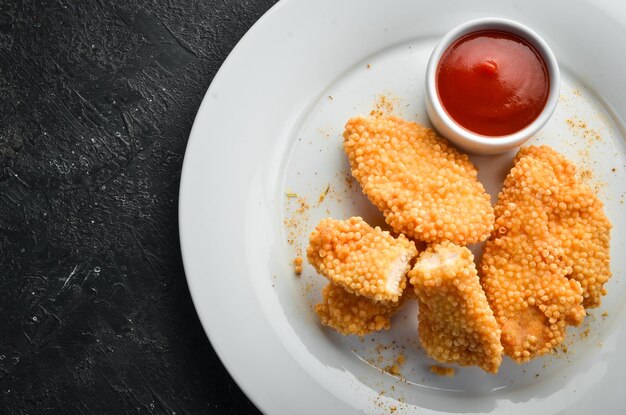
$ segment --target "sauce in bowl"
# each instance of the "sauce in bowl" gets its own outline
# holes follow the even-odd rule
[[[462,127],[477,134],[494,137],[509,135],[522,130],[536,119],[542,111],[548,99],[550,84],[547,67],[539,52],[523,38],[508,32],[496,30],[482,30],[465,35],[452,44],[442,55],[437,68],[436,77],[437,92],[442,106],[451,118]]]

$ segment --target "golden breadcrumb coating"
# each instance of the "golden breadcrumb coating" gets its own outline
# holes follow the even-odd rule
[[[330,327],[344,335],[355,335],[362,336],[372,332],[390,329],[391,318],[409,296],[408,293],[412,290],[406,290],[406,294],[401,297],[400,301],[394,302],[379,302],[366,297],[356,295],[348,292],[336,284],[330,283],[323,288],[323,301],[316,305],[315,309],[322,324]]]
[[[446,241],[440,244],[429,246],[419,257],[409,276],[419,301],[419,337],[422,345],[429,356],[442,363],[456,363],[462,366],[478,366],[490,373],[497,373],[502,360],[502,346],[500,342],[501,331],[485,296],[479,280],[471,251],[465,247],[458,246]]]
[[[551,190],[553,194],[546,202],[549,218],[550,229],[562,243],[566,265],[572,267],[572,271],[566,276],[580,282],[583,289],[583,306],[588,309],[601,305],[601,296],[607,294],[604,285],[611,277],[609,248],[611,224],[603,211],[603,205],[591,188],[580,183],[576,176],[576,167],[559,153],[547,146],[537,147],[533,146],[520,151],[517,157],[537,157],[553,172],[557,179],[555,188]]]
[[[486,243],[480,268],[481,282],[502,332],[501,339],[505,352],[517,362],[521,363],[548,352],[563,341],[567,325],[578,325],[586,315],[583,306],[583,290],[579,281],[566,277],[573,271],[566,257],[567,250],[563,246],[574,247],[572,238],[562,239],[569,231],[556,232],[557,218],[568,209],[568,205],[572,203],[580,205],[580,201],[565,196],[569,191],[562,186],[561,178],[572,166],[561,163],[547,163],[540,154],[547,155],[551,161],[557,153],[547,147],[521,149],[514,161],[514,166],[507,177],[495,208],[496,220],[493,236]],[[580,215],[574,212],[564,222],[574,226]],[[558,215],[554,209],[561,211]]]
[[[348,156],[353,175],[361,184],[363,191],[370,201],[382,211],[388,224],[398,233],[415,239],[432,243],[447,240],[463,245],[484,241],[492,230],[494,216],[489,196],[477,178],[477,171],[466,155],[460,153],[431,129],[396,117],[380,116],[351,118],[346,124],[344,134],[344,149]]]
[[[310,243],[307,249],[307,257],[310,264],[320,273],[336,284],[341,286],[349,292],[367,297],[377,301],[398,301],[406,285],[406,274],[410,268],[410,261],[418,254],[415,244],[402,235],[395,239],[388,231],[382,231],[379,227],[371,228],[361,217],[353,217],[347,220],[323,219],[310,236]]]

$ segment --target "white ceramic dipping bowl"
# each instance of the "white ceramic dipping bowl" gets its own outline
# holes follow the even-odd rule
[[[503,18],[489,17],[474,20],[461,24],[450,31],[438,42],[429,60],[426,73],[426,93],[425,97],[427,113],[433,125],[438,132],[460,148],[470,153],[486,155],[497,154],[511,150],[521,145],[539,131],[546,123],[553,113],[559,99],[560,83],[560,74],[557,61],[552,51],[546,42],[534,31],[528,27],[518,22]],[[467,34],[485,30],[496,30],[511,33],[524,39],[537,50],[546,64],[549,80],[549,95],[543,110],[535,120],[524,128],[510,135],[498,136],[484,136],[468,130],[456,123],[448,114],[440,102],[436,82],[437,69],[443,53],[456,41]]]

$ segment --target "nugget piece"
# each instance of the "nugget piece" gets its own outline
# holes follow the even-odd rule
[[[307,258],[317,271],[334,283],[341,286],[349,292],[367,297],[377,301],[388,301],[397,302],[406,286],[406,274],[410,268],[409,261],[417,255],[416,245],[402,234],[396,239],[388,231],[382,231],[379,227],[371,228],[361,217],[353,217],[348,220],[323,219],[310,236],[310,243],[307,249]]]
[[[408,237],[431,243],[449,240],[462,245],[484,241],[492,230],[494,216],[489,196],[477,178],[477,171],[466,155],[460,153],[432,130],[412,122],[406,121],[394,116],[377,116],[367,118],[359,117],[351,119],[346,124],[344,134],[344,149],[349,158],[352,174],[361,185],[364,193],[375,206],[382,211],[388,224],[398,233],[404,234]]]
[[[573,269],[568,264],[562,242],[551,224],[556,218],[553,208],[555,199],[563,193],[560,181],[563,165],[551,166],[539,157],[531,156],[536,150],[520,150],[514,161],[515,165],[507,177],[495,208],[496,222],[494,233],[486,243],[480,268],[481,282],[502,332],[501,340],[506,353],[519,363],[548,352],[563,341],[567,325],[578,325],[585,316],[581,284],[576,280],[567,278]],[[542,146],[540,152],[553,151]]]
[[[520,151],[518,157],[535,157],[541,160],[547,169],[551,170],[557,179],[552,194],[546,201],[546,207],[549,217],[549,230],[561,241],[565,264],[573,269],[567,276],[580,282],[583,289],[583,306],[588,309],[601,305],[601,296],[607,294],[604,285],[611,277],[610,264],[610,233],[611,225],[603,210],[603,205],[592,189],[577,180],[575,166],[559,153],[547,146],[537,147],[533,146]]]
[[[407,290],[398,302],[379,302],[366,297],[356,295],[348,292],[336,284],[330,283],[323,288],[323,302],[316,305],[315,310],[322,324],[330,327],[344,335],[355,335],[362,336],[372,332],[390,329],[391,318],[409,296],[411,290]]]
[[[502,346],[500,342],[500,329],[490,308],[480,283],[470,249],[446,242],[429,247],[421,253],[414,267],[409,273],[410,281],[419,299],[419,337],[422,345],[429,356],[442,363],[456,363],[462,366],[478,366],[490,373],[497,373],[502,360]]]

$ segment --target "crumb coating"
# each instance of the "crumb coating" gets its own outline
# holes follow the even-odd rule
[[[383,302],[375,301],[366,297],[356,295],[348,292],[336,284],[328,283],[322,291],[323,301],[315,306],[315,310],[322,324],[331,328],[344,335],[355,335],[362,336],[372,332],[390,329],[391,324],[391,318],[409,296],[410,289],[396,302]]]
[[[388,231],[383,231],[378,227],[372,228],[361,217],[353,217],[347,220],[323,219],[310,236],[310,243],[307,249],[307,257],[310,264],[320,273],[349,292],[370,298],[376,301],[398,301],[406,285],[406,274],[410,267],[409,261],[417,255],[415,244],[402,235],[395,239]]]
[[[487,301],[479,280],[471,251],[467,248],[444,242],[429,247],[421,253],[414,267],[409,273],[410,281],[419,300],[419,337],[422,345],[429,356],[442,363],[454,363],[464,366],[477,366],[490,373],[497,373],[502,360],[502,346],[499,341],[501,332]]]
[[[382,211],[388,224],[397,232],[411,238],[431,243],[447,240],[462,245],[483,241],[489,236],[493,226],[494,216],[489,196],[477,178],[477,171],[466,155],[461,153],[430,129],[394,116],[353,117],[346,124],[344,134],[344,149],[349,159],[353,176],[357,179],[369,200]]]
[[[543,146],[520,150],[514,161],[514,165],[506,179],[495,208],[496,222],[492,237],[487,241],[479,269],[482,284],[495,316],[502,330],[502,342],[505,353],[520,363],[549,352],[563,341],[567,325],[580,325],[585,315],[583,304],[583,290],[579,281],[568,277],[572,272],[571,261],[567,259],[568,247],[575,246],[572,236],[566,237],[569,231],[556,232],[560,223],[568,223],[575,228],[579,227],[574,222],[580,218],[580,201],[569,196],[576,185],[568,184],[564,187],[562,178],[571,174],[574,167],[567,163],[551,148]],[[576,211],[568,211],[570,205],[576,205]],[[565,216],[565,221],[557,220],[560,216]],[[554,163],[558,158],[562,162]]]
[[[536,157],[552,170],[557,179],[554,187],[550,189],[552,195],[546,202],[550,229],[561,242],[566,264],[573,269],[567,276],[580,282],[583,289],[583,307],[588,308],[598,307],[601,303],[601,297],[607,293],[603,285],[611,278],[610,263],[610,234],[611,224],[603,210],[603,204],[591,188],[581,183],[576,176],[576,167],[559,153],[547,146],[538,147],[534,146],[520,150],[518,157]]]

